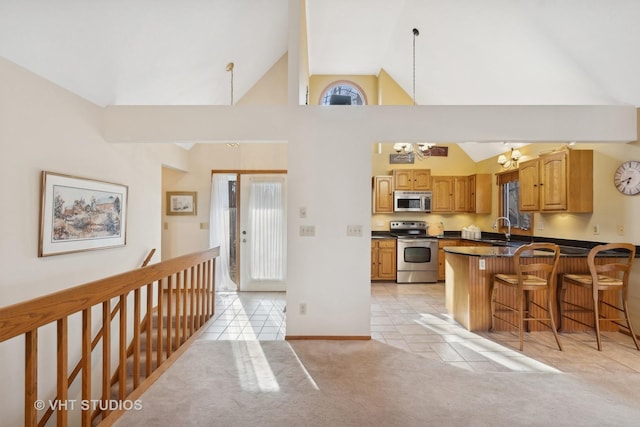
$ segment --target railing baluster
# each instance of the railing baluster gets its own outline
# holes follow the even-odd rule
[[[209,272],[209,266],[208,261],[203,262],[204,274],[204,279],[205,299],[204,308],[205,318],[205,322],[209,320],[210,316],[209,305],[210,307],[210,303]]]
[[[210,268],[211,266],[208,260],[203,264],[205,264],[206,274],[206,278],[207,300],[206,305],[207,317],[207,321],[212,317],[212,313],[210,308],[211,306],[211,300],[213,296],[211,284],[211,270]]]
[[[216,281],[215,283],[216,277],[216,265],[215,260],[210,260],[210,271],[211,277],[210,281],[211,285],[211,298],[212,296],[211,305],[211,312],[212,318],[215,314],[215,301]]]
[[[212,316],[215,315],[215,294],[216,266],[216,260],[214,259],[212,260],[211,261],[211,283],[212,293],[211,310]]]
[[[166,353],[166,357],[169,358],[171,354],[172,350],[172,339],[173,317],[172,313],[173,311],[173,295],[174,275],[168,276],[167,285],[167,320]]]
[[[118,397],[120,400],[124,400],[126,393],[126,373],[127,369],[126,365],[127,355],[127,343],[126,339],[127,319],[127,307],[126,294],[122,294],[119,299],[120,305],[119,340],[119,355],[118,388]]]
[[[199,294],[201,297],[199,307],[199,323],[198,327],[200,327],[204,324],[205,318],[205,299],[204,266],[201,262],[198,266],[198,270]]]
[[[195,288],[194,290],[195,282],[194,278],[195,274],[195,267],[192,266],[190,270],[190,314],[189,318],[190,328],[189,336],[192,336],[194,333],[194,327],[195,305]]]
[[[181,287],[182,275],[180,271],[176,275],[176,301],[175,305],[176,309],[175,328],[175,343],[174,350],[177,350],[181,344],[180,342],[181,322],[180,323],[181,317]]]
[[[183,323],[182,328],[183,330],[182,335],[184,342],[188,338],[187,331],[187,324],[189,315],[188,310],[188,297],[187,278],[188,274],[187,270],[183,270],[183,289],[184,293],[183,298]]]
[[[25,333],[25,378],[24,405],[25,426],[37,426],[37,412],[35,406],[37,396],[37,329],[34,329]]]
[[[195,276],[196,303],[195,318],[195,328],[196,330],[200,327],[201,321],[200,323],[201,307],[201,301],[200,276],[200,266],[199,264],[195,266],[196,275]]]
[[[163,354],[162,350],[163,344],[163,336],[162,334],[163,324],[164,302],[162,286],[163,288],[162,280],[157,280],[157,291],[158,293],[157,298],[158,300],[156,313],[157,321],[157,353],[156,351],[157,357],[156,368],[160,366],[162,362],[163,358]]]
[[[137,389],[140,383],[140,335],[141,313],[140,289],[139,288],[134,291],[134,301],[133,338],[133,389]]]
[[[110,399],[111,387],[111,322],[112,318],[111,311],[111,300],[105,300],[102,305],[102,385],[101,397],[102,401],[106,403]],[[109,405],[104,405],[106,408],[102,415],[103,420],[110,412]]]
[[[63,317],[57,321],[57,398],[59,402],[67,403],[68,395],[68,378],[67,374],[68,370],[68,317]],[[62,405],[58,405],[56,419],[56,423],[58,427],[66,427],[68,424],[68,416],[66,404]]]
[[[152,284],[146,285],[147,293],[147,310],[146,317],[147,315],[146,334],[146,347],[145,351],[146,361],[145,359],[146,367],[146,376],[149,377],[152,371],[152,362],[153,348],[152,344],[153,336],[152,338],[153,306],[153,288]]]
[[[82,400],[87,402],[91,400],[91,317],[91,307],[90,307],[82,311],[82,366],[82,393],[81,391]],[[83,408],[81,418],[83,427],[89,427],[91,424],[91,409]]]

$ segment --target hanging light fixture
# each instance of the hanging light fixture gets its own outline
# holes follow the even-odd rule
[[[415,50],[416,52],[415,45],[416,38],[419,34],[419,30],[415,28],[414,27],[412,31],[413,35],[412,55],[413,63],[412,79],[413,77],[412,85],[413,83],[412,89],[413,103],[414,107],[416,105],[415,86],[416,86],[415,82],[416,70],[415,72],[416,55]]]
[[[232,62],[228,63],[225,70],[230,73],[230,88],[231,92],[230,97],[230,105],[233,105],[233,85],[234,87],[233,76],[234,64],[235,63]]]
[[[497,161],[502,167],[506,169],[512,167],[517,167],[518,161],[521,157],[520,151],[511,147],[511,149],[508,157],[503,154],[499,156]]]
[[[417,159],[422,160],[431,157],[431,149],[437,145],[434,143],[395,143],[393,146],[394,151],[398,154],[403,154],[407,155],[414,154]]]

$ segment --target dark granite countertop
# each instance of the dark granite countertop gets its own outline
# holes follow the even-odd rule
[[[561,256],[574,257],[586,257],[592,247],[606,243],[600,242],[547,238],[543,237],[517,236],[512,236],[511,240],[507,241],[502,233],[497,233],[483,232],[481,239],[461,239],[461,232],[453,231],[445,231],[443,236],[438,236],[437,239],[460,239],[464,241],[474,242],[488,244],[492,246],[456,246],[444,248],[446,252],[462,254],[472,256],[512,256],[516,249],[520,246],[532,243],[532,241],[554,243],[560,245]],[[372,238],[396,238],[387,231],[372,231]],[[600,256],[619,256],[620,254],[613,251],[601,253]],[[635,257],[640,258],[640,248],[637,248]]]
[[[444,252],[462,255],[480,257],[512,257],[520,245],[516,244],[509,245],[483,246],[452,246],[444,248]],[[587,257],[589,250],[585,248],[569,247],[560,246],[560,250],[561,256],[568,257]],[[598,253],[598,257],[619,257],[626,255],[623,253],[612,251]],[[534,251],[532,256],[551,256],[551,252],[541,251]]]

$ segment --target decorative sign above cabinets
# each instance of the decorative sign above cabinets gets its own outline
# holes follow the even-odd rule
[[[409,153],[407,154],[403,153],[401,154],[390,154],[390,158],[389,163],[392,164],[414,164],[415,159],[415,155],[413,153]]]

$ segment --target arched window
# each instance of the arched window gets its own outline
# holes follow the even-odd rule
[[[320,105],[366,105],[366,98],[364,93],[355,83],[344,81],[338,81],[340,82],[335,82],[328,86],[323,93],[320,100]]]

